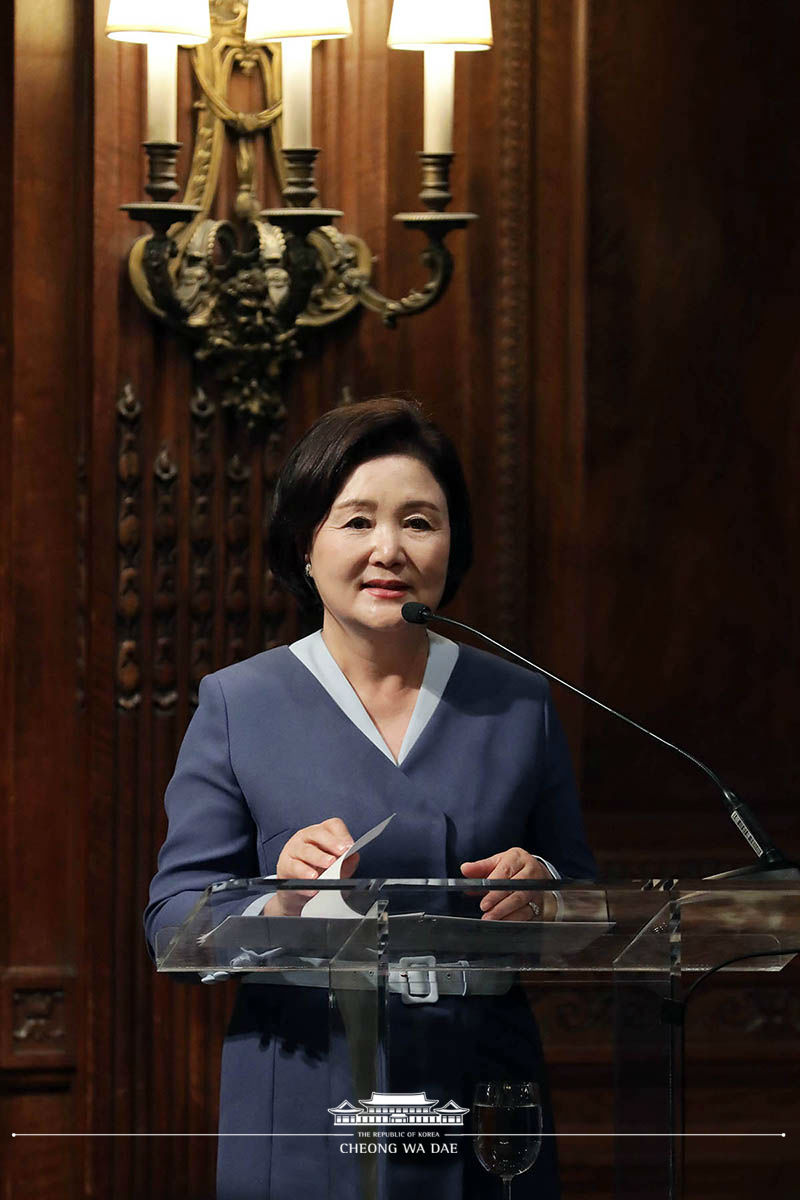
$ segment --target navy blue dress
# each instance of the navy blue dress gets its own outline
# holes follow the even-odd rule
[[[436,711],[400,766],[392,762],[350,721],[311,672],[284,646],[206,676],[165,799],[170,826],[152,886],[144,924],[151,949],[158,931],[181,923],[209,884],[224,879],[274,874],[282,846],[296,830],[333,816],[342,818],[355,838],[392,812],[397,814],[384,835],[363,849],[359,876],[460,878],[460,865],[518,844],[552,862],[565,877],[590,878],[596,869],[584,835],[567,745],[543,677],[463,645]],[[219,1131],[236,1134],[270,1132],[331,1133],[328,1108],[355,1097],[344,1039],[330,1023],[324,989],[241,985],[223,1052]],[[392,995],[391,1091],[426,1091],[429,1098],[469,1105],[478,1078],[542,1078],[543,1068],[535,1022],[521,988],[500,996],[443,997],[434,1005],[407,1007]],[[218,1200],[293,1200],[304,1194],[324,1200],[353,1200],[361,1194],[359,1161],[340,1153],[337,1139],[326,1137],[225,1137],[219,1143]],[[469,1139],[462,1139],[456,1160],[391,1162],[391,1196],[436,1179],[435,1196],[450,1200],[496,1196],[499,1184],[475,1163]],[[553,1139],[546,1138],[538,1164],[515,1184],[521,1199],[535,1179],[538,1200],[555,1200],[558,1194]]]

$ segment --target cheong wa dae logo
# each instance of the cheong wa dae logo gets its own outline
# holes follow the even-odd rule
[[[411,1093],[381,1093],[373,1092],[370,1098],[360,1100],[357,1105],[345,1099],[338,1105],[327,1110],[334,1116],[334,1124],[338,1127],[373,1127],[386,1126],[397,1128],[416,1126],[460,1126],[469,1110],[450,1100],[440,1105],[438,1101],[428,1099],[425,1092]]]

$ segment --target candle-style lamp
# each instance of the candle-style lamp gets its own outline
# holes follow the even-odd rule
[[[339,210],[314,207],[318,195],[314,180],[314,165],[319,149],[311,146],[312,130],[312,48],[315,41],[346,38],[352,34],[347,0],[296,0],[283,4],[270,0],[249,0],[244,41],[252,43],[280,43],[282,64],[282,153],[286,170],[286,184],[282,192],[286,208],[264,210],[262,216],[276,224],[299,234],[330,222],[343,213]]]
[[[422,167],[422,188],[420,199],[430,209],[441,212],[450,201],[449,176],[453,153],[454,64],[456,51],[480,51],[490,49],[493,43],[490,6],[489,0],[394,0],[387,44],[393,49],[424,51],[424,124],[423,147],[420,156]]]
[[[141,205],[139,214],[131,212],[132,217],[154,223],[152,219],[177,191],[176,162],[180,144],[177,140],[177,49],[179,45],[192,46],[207,42],[211,35],[208,0],[110,0],[105,33],[113,40],[145,44],[147,48],[147,136],[144,146],[148,156],[149,168],[146,190],[155,203]],[[195,209],[190,206],[167,205],[170,222],[188,218]],[[178,208],[192,211],[176,213]],[[125,206],[128,212],[134,206]]]

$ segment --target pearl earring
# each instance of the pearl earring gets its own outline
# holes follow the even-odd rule
[[[304,571],[307,579],[312,579],[312,574],[310,562],[306,561]]]

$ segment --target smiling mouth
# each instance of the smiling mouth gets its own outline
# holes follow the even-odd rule
[[[400,581],[386,580],[370,580],[362,585],[362,589],[392,595],[401,595],[409,590],[408,585]]]

